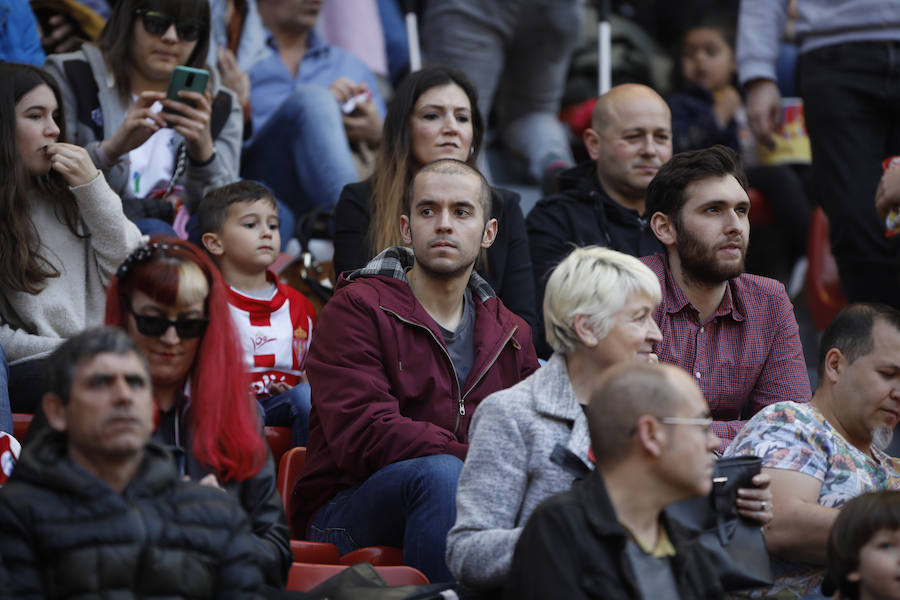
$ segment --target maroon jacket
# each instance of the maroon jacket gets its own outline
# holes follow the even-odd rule
[[[366,267],[339,280],[336,293],[322,311],[306,365],[312,396],[307,463],[293,492],[294,524],[303,528],[307,518],[339,491],[361,483],[379,469],[401,460],[437,454],[451,454],[464,460],[468,446],[468,429],[472,414],[480,401],[490,394],[515,384],[539,367],[526,322],[505,308],[485,281],[473,272],[469,284],[476,306],[473,364],[462,391],[438,326],[414,296],[404,273],[414,263],[411,249],[391,247],[374,258]]]

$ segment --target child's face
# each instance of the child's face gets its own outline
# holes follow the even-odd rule
[[[260,273],[269,267],[278,256],[280,249],[279,221],[276,208],[267,198],[253,201],[233,203],[228,209],[227,217],[219,236],[224,251],[218,260],[229,264],[232,268],[249,275]]]
[[[859,600],[900,600],[900,530],[881,529],[877,531],[867,543],[860,549],[858,569],[847,576],[848,580],[859,583],[860,591]]]
[[[682,76],[687,80],[702,86],[710,91],[715,92],[730,85],[736,69],[733,53],[723,36],[717,30],[710,28],[697,28],[689,31],[686,35],[682,44],[681,61]]]

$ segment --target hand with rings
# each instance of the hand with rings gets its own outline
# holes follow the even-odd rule
[[[758,474],[751,480],[755,487],[738,489],[737,501],[736,501],[738,512],[743,516],[758,522],[762,525],[768,524],[773,519],[772,506],[772,495],[769,486],[771,480],[768,474]]]

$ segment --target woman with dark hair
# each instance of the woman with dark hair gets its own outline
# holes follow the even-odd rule
[[[456,69],[433,65],[411,74],[399,85],[390,103],[384,123],[373,176],[365,181],[345,186],[335,210],[334,265],[336,274],[362,267],[385,247],[403,245],[399,231],[399,220],[412,178],[420,167],[441,158],[456,158],[474,166],[480,153],[484,132],[483,118],[477,107],[477,92],[469,80]],[[493,188],[493,218],[498,219],[498,233],[494,243],[481,258],[476,269],[491,285],[505,306],[534,326],[536,319],[534,285],[526,232],[517,193]]]
[[[105,287],[118,264],[139,244],[140,232],[124,216],[120,202],[83,148],[63,142],[66,128],[59,90],[53,78],[41,69],[26,65],[0,62],[0,215],[0,343],[10,364],[9,390],[16,412],[33,412],[43,390],[41,382],[42,358],[83,328],[101,324]]]
[[[176,66],[204,68],[210,37],[210,13],[208,0],[122,0],[117,3],[96,45],[86,43],[76,52],[49,56],[45,67],[59,79],[68,117],[67,124],[76,143],[86,147],[94,164],[103,170],[112,188],[122,196],[126,214],[133,219],[156,217],[171,222],[180,199],[189,213],[197,206],[205,190],[237,180],[243,123],[240,105],[231,92],[220,87],[215,70],[211,68],[207,94],[182,90],[179,101],[167,99],[165,91]],[[159,113],[164,108],[175,112]]]
[[[245,508],[255,535],[257,560],[269,585],[282,589],[291,561],[289,532],[277,487],[274,463],[262,437],[256,404],[249,394],[240,348],[228,308],[225,289],[217,269],[203,251],[192,244],[172,238],[158,238],[152,243],[138,248],[121,264],[107,292],[106,323],[123,328],[134,338],[148,360],[158,415],[156,438],[169,445],[183,474],[206,485],[218,486],[231,495]]]

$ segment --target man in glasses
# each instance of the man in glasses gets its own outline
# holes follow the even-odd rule
[[[361,269],[343,275],[322,313],[306,366],[312,397],[307,464],[293,493],[299,512],[294,517],[295,531],[307,529],[310,540],[335,542],[342,553],[367,545],[403,546],[404,562],[420,569],[433,581],[453,580],[444,559],[447,534],[455,519],[456,485],[467,452],[469,423],[480,401],[490,394],[519,382],[538,366],[527,323],[504,307],[488,284],[472,269],[479,254],[493,242],[498,223],[491,216],[491,190],[479,171],[455,159],[441,159],[418,170],[398,226],[408,247],[389,247]]]
[[[742,273],[750,236],[749,213],[751,208],[745,176],[734,151],[721,145],[706,149],[677,154],[661,167],[647,188],[646,210],[653,232],[665,248],[665,252],[641,258],[658,276],[662,290],[662,300],[653,313],[663,338],[654,349],[660,361],[678,365],[695,377],[711,410],[716,433],[727,445],[748,418],[765,406],[781,400],[809,401],[810,385],[792,304],[782,284],[769,278]]]
[[[818,587],[822,580],[828,534],[841,506],[853,497],[868,491],[900,488],[900,461],[885,454],[900,416],[900,312],[887,306],[872,304],[854,304],[843,309],[824,332],[819,348],[818,387],[810,403],[780,402],[766,407],[747,423],[728,449],[726,455],[755,455],[763,458],[763,473],[770,473],[774,518],[764,530],[767,546],[773,558],[774,587],[766,592],[779,597],[818,598]]]
[[[712,565],[692,532],[663,515],[663,509],[673,502],[710,493],[715,450],[721,442],[712,431],[710,412],[696,383],[683,371],[671,365],[623,363],[608,370],[592,394],[587,413],[596,469],[568,492],[546,499],[532,514],[519,539],[505,590],[505,598],[525,599],[562,598],[573,600],[593,598],[716,598],[724,595]]]
[[[43,407],[51,426],[33,441],[17,464],[7,485],[0,490],[0,555],[10,576],[3,591],[12,597],[105,596],[127,593],[137,596],[202,597],[252,597],[261,586],[262,574],[253,559],[254,547],[246,514],[227,493],[181,480],[168,453],[150,438],[155,419],[148,365],[131,338],[120,329],[102,328],[87,331],[66,341],[50,358],[49,391],[43,398]]]

